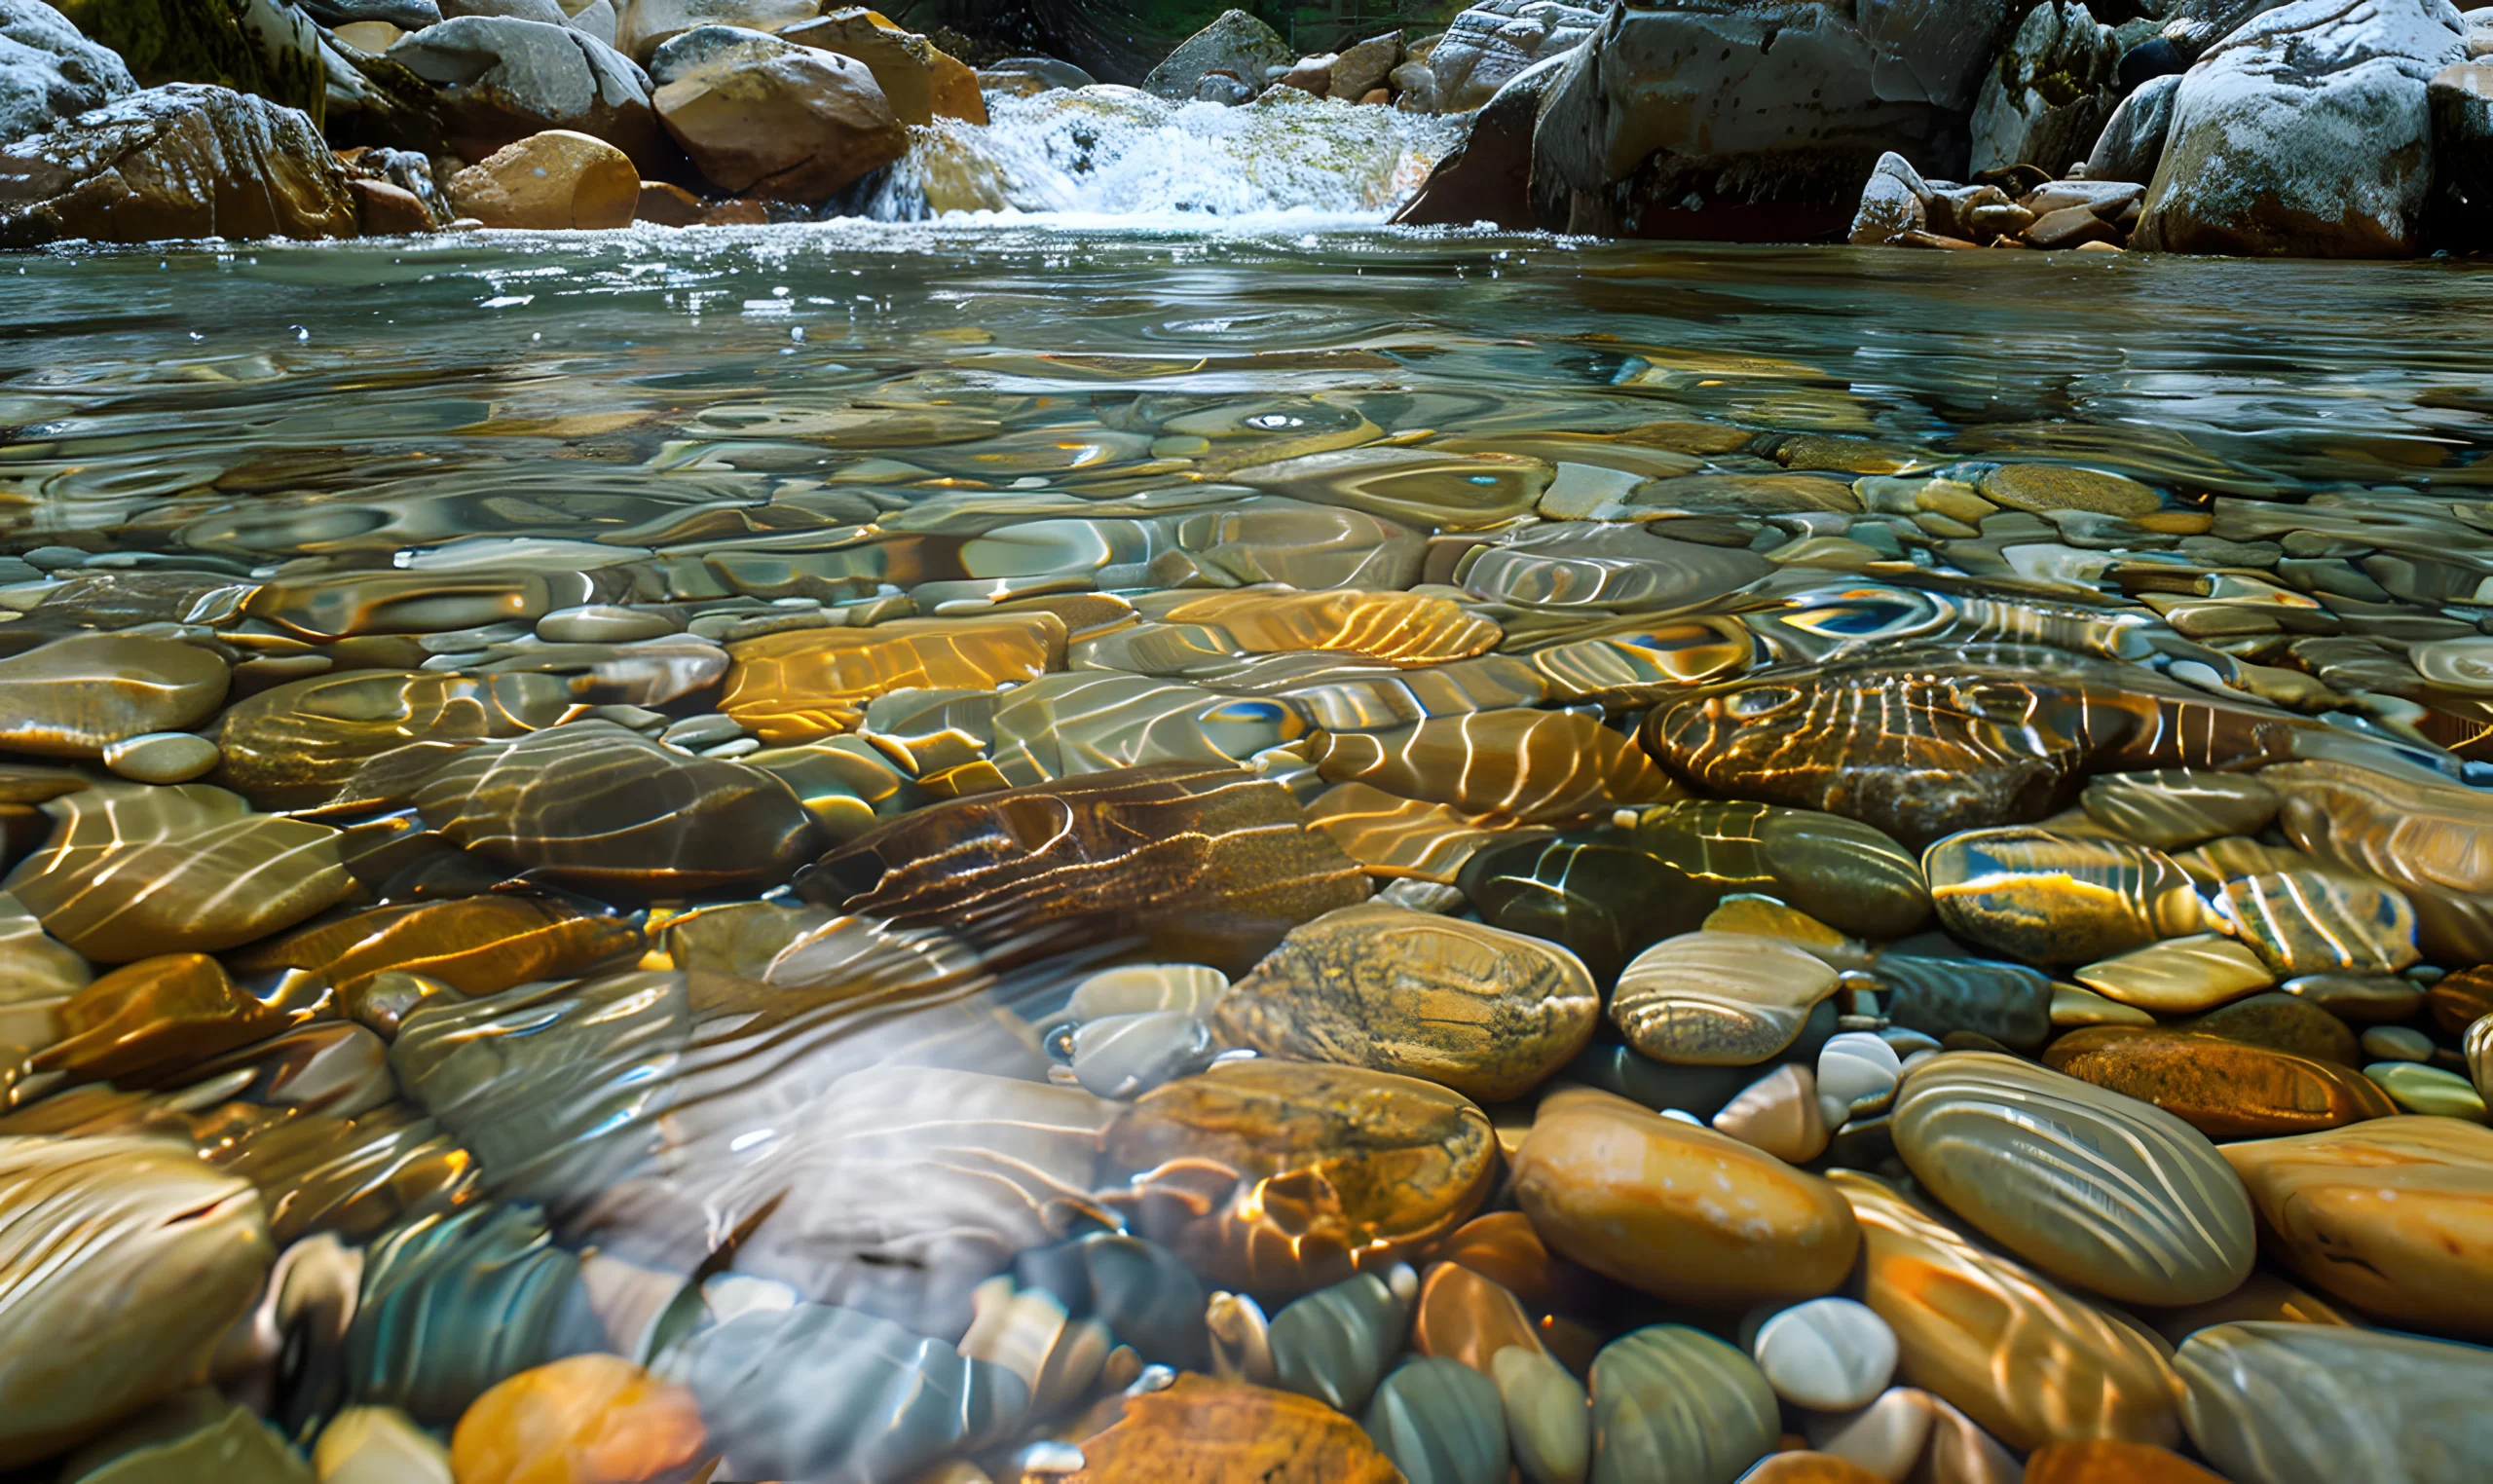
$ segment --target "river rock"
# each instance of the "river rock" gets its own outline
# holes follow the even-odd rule
[[[1322,733],[1313,760],[1328,783],[1358,782],[1401,797],[1434,801],[1501,822],[1535,823],[1561,821],[1666,798],[1677,790],[1628,738],[1579,713],[1502,709],[1429,719],[1386,731]]]
[[[1967,958],[1930,958],[1887,952],[1877,960],[1873,971],[1881,988],[1887,991],[1886,1010],[1892,1024],[1940,1039],[1956,1030],[1977,1033],[2021,1052],[2038,1050],[2051,1035],[2052,982],[2040,972],[2021,965]]]
[[[1453,1260],[1433,1263],[1421,1281],[1411,1326],[1411,1347],[1417,1354],[1456,1360],[1494,1378],[1493,1358],[1506,1348],[1518,1347],[1535,1354],[1546,1353],[1533,1321],[1514,1293],[1471,1268]]]
[[[2021,164],[2036,165],[2055,176],[2085,156],[2118,100],[2114,76],[2121,50],[2112,32],[2073,0],[2046,0],[2024,17],[1983,83],[1972,113],[1969,171],[1976,173]]]
[[[2416,911],[2404,896],[2392,887],[2323,872],[2288,872],[2260,874],[2227,881],[2215,909],[2280,980],[2313,974],[2389,974],[2407,967],[2418,958]]]
[[[1513,79],[1537,63],[1562,56],[1586,40],[1600,24],[1601,11],[1551,0],[1487,0],[1457,13],[1429,53],[1429,65],[1437,87],[1437,112],[1458,113],[1480,109]]]
[[[1867,1251],[1862,1299],[1897,1335],[1902,1378],[1962,1408],[1975,1422],[2017,1448],[2105,1436],[2168,1446],[2179,1435],[2178,1384],[2161,1350],[2139,1330],[2089,1306],[2009,1259],[1991,1254],[1871,1176],[1840,1170],[1831,1178],[1855,1208]]]
[[[1019,613],[972,619],[907,619],[861,628],[800,629],[730,644],[733,662],[720,707],[748,732],[774,746],[834,735],[859,726],[873,698],[903,688],[992,690],[1064,667],[1065,627],[1051,613]]]
[[[1765,893],[1844,933],[1875,940],[1901,938],[1920,927],[1928,915],[1930,897],[1919,864],[1893,840],[1873,828],[1836,814],[1727,800],[1693,800],[1651,808],[1637,816],[1632,838],[1636,848],[1676,868],[1694,889]]]
[[[1604,522],[1568,520],[1517,527],[1464,557],[1455,574],[1464,589],[1481,601],[1600,612],[1640,612],[1690,608],[1729,594],[1762,577],[1773,568],[1757,554],[1675,539],[1652,529],[1663,522]],[[1521,487],[1538,494],[1539,479]],[[1444,472],[1460,476],[1460,465]]]
[[[2167,940],[2076,969],[2072,975],[2080,984],[2117,1003],[2159,1014],[2181,1015],[2207,1011],[2269,986],[2277,977],[2258,955],[2236,941],[2214,934],[2195,934]]]
[[[1600,984],[1612,984],[1629,958],[1657,939],[1699,927],[1703,914],[1690,899],[1690,885],[1617,835],[1590,832],[1548,838],[1519,838],[1486,844],[1466,861],[1455,881],[1485,923],[1549,940],[1576,952]]]
[[[1932,1428],[1937,1402],[1926,1392],[1910,1387],[1891,1387],[1866,1407],[1847,1412],[1810,1415],[1804,1423],[1806,1437],[1813,1447],[1855,1464],[1891,1484],[1906,1479],[1921,1458]]]
[[[1273,1316],[1266,1334],[1278,1385],[1355,1415],[1363,1409],[1389,1366],[1401,1350],[1407,1306],[1376,1275],[1363,1273],[1291,1301]]]
[[[1660,1324],[1633,1330],[1605,1346],[1591,1367],[1590,1385],[1597,1447],[1591,1478],[1598,1484],[1628,1484],[1635,1480],[1730,1481],[1774,1446],[1778,1433],[1778,1410],[1773,1390],[1750,1358],[1716,1338],[1681,1324]]]
[[[649,81],[638,66],[614,49],[574,28],[505,17],[466,16],[417,31],[391,45],[387,56],[435,88],[446,139],[452,154],[480,161],[505,145],[551,129],[582,133],[612,143],[647,168],[661,163],[663,139],[651,104]]]
[[[182,1143],[132,1137],[10,1138],[0,1145],[0,1381],[11,1400],[0,1426],[0,1463],[22,1465],[84,1442],[125,1415],[193,1384],[205,1370],[219,1338],[251,1308],[273,1257],[259,1198],[245,1181],[207,1169]]]
[[[1931,845],[1922,862],[1938,915],[1953,933],[1985,946],[2037,963],[2065,964],[2109,957],[2203,928],[2209,911],[2188,875],[2164,853],[2119,840],[2065,835],[2037,827],[1968,831]]]
[[[2202,1329],[2182,1344],[2174,1361],[2187,1388],[2185,1413],[2192,1441],[2227,1476],[2282,1484],[2333,1484],[2356,1477],[2390,1484],[2463,1484],[2480,1474],[2481,1389],[2493,1381],[2493,1356],[2480,1348],[2346,1327],[2251,1321]]]
[[[1823,1411],[1841,1411],[1867,1406],[1886,1389],[1897,1360],[1895,1333],[1872,1310],[1850,1299],[1824,1297],[1777,1313],[1759,1328],[1750,1350],[1758,1365],[1778,1395],[1797,1406]]]
[[[531,981],[568,978],[605,961],[641,953],[648,942],[627,918],[590,913],[561,898],[493,893],[474,897],[398,904],[337,916],[228,955],[228,964],[244,975],[299,968],[350,993],[365,980],[391,971],[418,974],[469,996],[495,993]]]
[[[1533,131],[1541,104],[1564,64],[1561,56],[1551,56],[1507,78],[1476,112],[1462,146],[1441,157],[1418,189],[1394,215],[1395,224],[1461,226],[1483,220],[1515,231],[1530,230],[1534,221],[1529,192]],[[1559,11],[1558,0],[1527,0],[1530,4]],[[1477,6],[1456,19],[1482,13]],[[1509,6],[1518,0],[1497,0]]]
[[[179,642],[99,633],[56,640],[0,661],[0,703],[8,719],[0,723],[0,745],[15,751],[47,756],[96,759],[114,742],[147,733],[183,729],[212,716],[224,698],[227,683],[226,662],[204,648]]]
[[[1593,1440],[1587,1391],[1566,1368],[1550,1356],[1518,1345],[1500,1350],[1491,1361],[1491,1374],[1499,1389],[1515,1464],[1530,1484],[1583,1484],[1591,1462]]]
[[[1835,992],[1838,973],[1815,956],[1773,941],[1742,934],[1699,931],[1668,939],[1643,951],[1621,972],[1609,1014],[1637,1052],[1656,1060],[1697,1065],[1751,1065],[1767,1059],[1794,1042],[1813,1006]]]
[[[2183,74],[2173,71],[2147,80],[2120,100],[2103,127],[2086,161],[2086,179],[2141,181],[2152,180],[2164,152],[2171,130],[2174,100]]]
[[[934,45],[927,37],[899,27],[878,13],[862,7],[834,8],[819,19],[806,19],[782,32],[789,41],[855,59],[867,65],[897,119],[904,126],[924,126],[938,116],[982,126],[989,122],[975,73],[964,63]]]
[[[1905,1081],[1893,1112],[1896,1149],[1922,1186],[1978,1229],[2057,1278],[2133,1304],[2176,1305],[2210,1300],[2242,1282],[2256,1252],[2251,1203],[2213,1144],[2186,1122],[2144,1103],[2004,1056],[1953,1052],[1920,1064]]]
[[[458,212],[489,227],[541,230],[619,228],[630,224],[639,199],[639,173],[631,159],[615,146],[585,134],[564,130],[550,130],[508,144],[476,165],[451,176],[445,187]]]
[[[488,678],[382,670],[321,675],[262,690],[229,706],[212,730],[222,761],[212,779],[265,808],[314,812],[326,805],[350,813],[369,812],[379,805],[400,806],[433,767],[475,741],[515,737],[559,721],[572,704],[566,686],[554,677],[521,673]]]
[[[1834,1287],[1850,1267],[1859,1240],[1840,1195],[1820,1179],[1712,1130],[1667,1120],[1613,1094],[1576,1089],[1544,1097],[1514,1163],[1515,1198],[1551,1248],[1600,1273],[1669,1300],[1707,1305],[1738,1305],[1813,1297]]]
[[[2400,0],[2379,5],[2334,0],[2295,0],[2250,20],[2201,56],[2176,92],[2170,139],[2133,238],[2136,245],[2151,249],[2252,255],[2403,257],[2415,252],[2431,179],[2428,82],[2441,68],[2464,58],[2463,24],[2448,0]]]
[[[179,1393],[121,1421],[108,1434],[72,1453],[61,1464],[56,1476],[64,1484],[172,1484],[193,1479],[213,1478],[233,1484],[315,1484],[312,1471],[276,1429],[248,1408],[228,1401],[212,1388],[199,1387]]]
[[[88,39],[58,11],[36,0],[0,0],[0,141],[12,141],[45,131],[64,120],[130,93],[137,87],[124,59],[109,48]]]
[[[574,1355],[512,1377],[484,1394],[461,1417],[451,1442],[452,1467],[463,1484],[517,1484],[536,1479],[651,1478],[690,1462],[704,1441],[703,1420],[690,1391],[658,1380],[619,1355],[591,1354]]]
[[[1246,11],[1230,9],[1181,43],[1142,80],[1143,90],[1177,102],[1196,98],[1199,80],[1211,73],[1225,73],[1259,92],[1273,68],[1287,68],[1297,56],[1281,34]]]
[[[333,239],[355,235],[355,214],[345,177],[311,121],[297,111],[219,87],[178,83],[122,96],[44,132],[0,145],[0,247],[31,246],[68,238],[126,242],[206,237]]]
[[[2493,1303],[2463,1280],[2482,1263],[2487,1242],[2493,1242],[2493,1130],[2453,1118],[2398,1115],[2315,1133],[2225,1145],[2224,1150],[2259,1209],[2271,1254],[2321,1290],[2400,1325],[2474,1340],[2493,1339]]]
[[[1214,1283],[1274,1294],[1301,1292],[1407,1260],[1462,1222],[1490,1195],[1496,1144],[1486,1116],[1457,1094],[1411,1078],[1349,1067],[1260,1059],[1220,1065],[1202,1075],[1179,1079],[1143,1095],[1106,1133],[1102,1167],[1127,1186],[1117,1195],[1134,1206],[1139,1234],[1168,1246]]]
[[[661,124],[709,178],[727,191],[760,199],[816,204],[851,182],[900,158],[907,148],[907,133],[864,61],[734,27],[703,25],[667,41],[651,56],[651,75],[657,86],[652,101]]]
[[[1712,1129],[1795,1166],[1809,1163],[1826,1150],[1830,1132],[1811,1073],[1804,1067],[1786,1064],[1747,1087],[1708,1120]]]
[[[2399,1108],[2408,1113],[2466,1119],[2479,1124],[2491,1122],[2483,1099],[2467,1078],[2451,1070],[2404,1061],[2382,1061],[2364,1066],[2363,1075],[2382,1089]]]
[[[1215,1013],[1215,1025],[1229,1041],[1273,1055],[1340,1062],[1427,1078],[1483,1102],[1521,1095],[1572,1057],[1590,1037],[1599,1015],[1599,998],[1589,974],[1572,954],[1535,938],[1372,902],[1337,910],[1292,930],[1252,973],[1232,986]]]
[[[1884,1484],[1881,1476],[1842,1456],[1790,1448],[1765,1457],[1751,1471],[1740,1475],[1740,1484]]]
[[[1499,1392],[1494,1382],[1474,1369],[1450,1360],[1423,1358],[1404,1364],[1388,1377],[1366,1411],[1362,1426],[1410,1484],[1503,1484],[1510,1472],[1509,1445]]]
[[[129,1086],[164,1086],[199,1061],[276,1033],[310,1011],[268,1002],[239,989],[218,962],[201,953],[178,953],[139,960],[106,974],[75,992],[56,1012],[62,1039],[37,1053],[29,1063],[36,1071],[58,1070],[79,1081],[114,1080]]]
[[[2275,818],[2279,802],[2278,794],[2255,775],[2181,769],[2142,773],[2102,775],[2089,781],[2078,802],[2091,819],[2140,845],[2159,850],[2182,849],[2220,836],[2256,835]]]
[[[2051,1043],[2044,1063],[2076,1078],[2162,1108],[2214,1139],[2256,1138],[2308,1132],[2393,1114],[2398,1110],[2375,1085],[2340,1064],[2215,1035],[2178,1029],[2099,1026],[2072,1031]]]
[[[1078,671],[1045,676],[1014,687],[993,710],[994,746],[987,776],[1008,785],[1028,786],[1077,774],[1157,764],[1233,765],[1297,737],[1302,723],[1287,707],[1273,699],[1235,696],[1192,686],[1117,673]]]
[[[1067,1484],[1113,1484],[1132,1479],[1198,1479],[1225,1484],[1395,1484],[1403,1477],[1355,1421],[1314,1399],[1245,1383],[1186,1372],[1164,1390],[1144,1391],[1129,1399],[1117,1423],[1079,1441],[1084,1466],[1065,1477]]]
[[[818,19],[823,13],[819,0],[623,0],[615,9],[615,33],[610,44],[641,66],[647,67],[654,51],[664,43],[699,26],[716,24],[774,34],[800,22]]]

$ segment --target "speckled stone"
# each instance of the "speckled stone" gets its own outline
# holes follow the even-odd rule
[[[1590,1467],[1593,1445],[1592,1424],[1585,1388],[1563,1366],[1547,1355],[1517,1346],[1499,1351],[1491,1361],[1491,1374],[1499,1389],[1515,1464],[1530,1484],[1582,1484]]]
[[[1865,1306],[1849,1299],[1824,1297],[1777,1313],[1759,1328],[1750,1352],[1777,1394],[1795,1405],[1818,1410],[1837,1411],[1866,1406],[1887,1388],[1897,1361],[1897,1338],[1885,1322]]]
[[[1131,1397],[1115,1425],[1080,1439],[1083,1467],[1064,1477],[1066,1484],[1122,1484],[1135,1480],[1188,1479],[1212,1484],[1396,1484],[1402,1477],[1356,1422],[1322,1403],[1287,1392],[1188,1373],[1166,1389]]]
[[[2198,1331],[2179,1348],[2174,1364],[2187,1387],[2185,1413],[2192,1441],[2226,1477],[2277,1484],[2476,1484],[2484,1477],[2484,1396],[2493,1386],[2493,1351],[2390,1333],[2308,1324],[2246,1321]]]
[[[2351,1067],[2360,1060],[2360,1048],[2352,1029],[2336,1016],[2299,996],[2274,991],[2251,996],[2203,1015],[2171,1024],[2171,1029],[2221,1036],[2230,1040]]]
[[[1917,1067],[1905,1081],[1893,1114],[1897,1152],[1926,1189],[1984,1233],[2059,1279],[2127,1302],[2176,1305],[2212,1299],[2243,1281],[2256,1252],[2251,1205],[2238,1179],[2206,1136],[2172,1113],[2006,1056],[1951,1052]]]
[[[2084,1029],[2061,1037],[2045,1052],[2044,1064],[2083,1081],[2157,1106],[2213,1138],[2253,1138],[2307,1132],[2396,1113],[2396,1107],[2377,1086],[2345,1066],[2265,1047],[2185,1030],[2120,1026]]]
[[[1793,1043],[1812,1007],[1835,991],[1838,972],[1810,954],[1768,940],[1738,934],[1696,932],[1665,940],[1641,952],[1622,972],[1611,999],[1610,1015],[1637,1052],[1658,1061],[1703,1065],[1749,1065],[1766,1060]]]
[[[2358,974],[2394,973],[2418,959],[2416,911],[2404,895],[2388,885],[2329,872],[2312,871],[2264,873],[2227,882],[2215,907],[2234,933],[2283,979],[2325,973]]]
[[[1590,1384],[1597,1448],[1591,1477],[1595,1484],[1644,1484],[1656,1480],[1730,1480],[1772,1448],[1778,1433],[1778,1411],[1773,1391],[1752,1361],[1730,1345],[1685,1325],[1659,1324],[1632,1331],[1607,1345],[1593,1362]]]
[[[2072,964],[2106,958],[2199,931],[2208,923],[2208,909],[2188,875],[2164,853],[2118,839],[2075,836],[2039,827],[1969,831],[1941,840],[1924,853],[1923,866],[1939,917],[1951,932],[1973,943],[2038,964]]]

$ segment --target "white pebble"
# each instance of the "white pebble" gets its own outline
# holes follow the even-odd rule
[[[1901,1059],[1896,1050],[1878,1034],[1866,1032],[1842,1032],[1831,1038],[1820,1051],[1816,1070],[1818,1091],[1847,1106],[1865,1096],[1891,1091],[1900,1077]]]
[[[1074,989],[1067,1006],[1067,1016],[1080,1022],[1107,1016],[1169,1010],[1208,1013],[1229,989],[1229,980],[1216,969],[1195,964],[1147,964],[1127,966],[1089,976]]]
[[[1774,1314],[1760,1329],[1752,1346],[1753,1356],[1776,1392],[1796,1405],[1818,1410],[1842,1410],[1867,1405],[1888,1386],[1898,1357],[1898,1341],[1889,1326],[1865,1305],[1847,1299],[1823,1297]]]
[[[142,783],[169,785],[196,779],[214,769],[222,759],[218,745],[206,738],[184,732],[156,732],[130,737],[108,744],[101,755],[105,765],[116,774]]]
[[[1919,1461],[1935,1420],[1935,1407],[1928,1392],[1899,1386],[1886,1391],[1868,1406],[1852,1412],[1813,1415],[1805,1421],[1805,1435],[1813,1448],[1842,1458],[1888,1481],[1903,1481]]]

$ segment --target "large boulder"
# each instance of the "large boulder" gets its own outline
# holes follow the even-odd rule
[[[549,230],[621,228],[633,220],[642,189],[637,171],[630,158],[608,142],[569,130],[549,130],[516,142],[450,177],[446,190],[458,213],[493,228]]]
[[[0,150],[0,247],[28,246],[71,238],[129,243],[170,239],[343,238],[356,234],[356,213],[342,170],[306,114],[216,86],[178,84],[135,93]]]
[[[1602,21],[1599,6],[1581,7],[1556,0],[1485,0],[1459,13],[1427,55],[1436,90],[1436,112],[1462,112],[1485,106],[1507,83],[1535,64],[1568,52],[1587,39]]]
[[[2351,257],[2406,257],[2416,250],[2432,183],[2431,121],[2426,90],[2434,75],[2464,56],[2464,24],[2449,0],[2298,0],[2259,17],[2210,51],[2183,78],[2175,95],[2173,124],[2133,241],[2145,248],[2197,253]]]
[[[1854,213],[1862,185],[1881,154],[1892,150],[1940,174],[1955,175],[1964,164],[1964,132],[1974,97],[2009,18],[2008,0],[1905,0],[1879,9],[1826,0],[1621,0],[1587,46],[1570,55],[1536,132],[1533,187],[1536,213],[1544,227],[1597,235],[1762,241],[1842,237]]]
[[[2088,178],[2142,181],[2152,179],[2167,142],[2172,122],[2174,98],[2181,83],[2181,74],[2167,74],[2147,79],[2120,102],[2102,128],[2085,163]]]
[[[1160,96],[1179,100],[1194,99],[1199,82],[1209,73],[1226,73],[1260,91],[1271,69],[1290,66],[1298,55],[1271,26],[1243,10],[1229,10],[1182,43],[1145,76],[1143,89]]]
[[[1530,190],[1534,130],[1543,104],[1564,59],[1553,56],[1513,76],[1474,116],[1466,142],[1439,160],[1415,193],[1394,216],[1394,223],[1413,225],[1467,225],[1484,221],[1511,230],[1529,230],[1533,224]]]
[[[2098,22],[2079,0],[2046,0],[2027,15],[1986,78],[1972,113],[1969,169],[1978,172],[2022,164],[2037,165],[2056,176],[2086,156],[2119,101],[2115,79],[2122,53],[2111,28]]]
[[[318,126],[325,107],[325,71],[313,19],[283,0],[58,0],[57,9],[85,35],[119,55],[139,86],[182,82],[216,85],[305,110]]]
[[[908,147],[907,134],[865,63],[760,32],[705,25],[667,42],[652,56],[656,110],[666,129],[708,178],[732,194],[814,205],[867,174],[900,159]]]
[[[819,18],[823,12],[819,0],[623,0],[615,7],[615,47],[645,68],[659,46],[701,25],[721,25],[773,33],[791,25]]]
[[[59,12],[38,0],[0,0],[0,144],[50,129],[56,122],[99,106],[135,89],[136,84],[120,56],[82,35]]]
[[[982,125],[988,121],[975,71],[932,44],[926,37],[901,28],[876,12],[861,7],[847,7],[787,28],[782,34],[789,41],[851,58],[867,65],[893,112],[903,125],[925,125],[938,115]]]
[[[554,128],[588,134],[616,145],[649,170],[666,158],[645,73],[626,56],[574,27],[500,17],[471,16],[454,19],[407,36],[391,47],[386,56],[439,89],[439,109],[447,149],[462,158],[477,161],[509,143]]]
[[[2172,0],[2160,13],[2164,21],[2158,35],[2172,46],[2184,63],[2192,62],[2259,15],[2277,8],[2284,0]]]

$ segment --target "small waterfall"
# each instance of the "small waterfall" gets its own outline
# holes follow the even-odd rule
[[[1245,107],[1169,101],[1128,87],[1097,86],[1023,96],[989,95],[990,123],[982,127],[945,118],[912,131],[912,147],[866,206],[866,214],[885,220],[912,220],[955,213],[1029,213],[1122,217],[1236,217],[1297,213],[1383,218],[1413,192],[1437,159],[1463,141],[1462,122],[1377,106],[1334,103],[1283,88]]]

